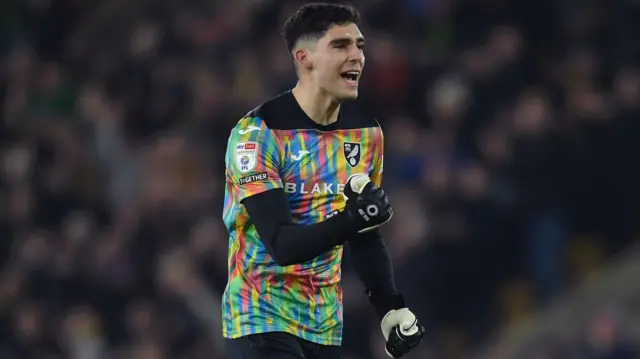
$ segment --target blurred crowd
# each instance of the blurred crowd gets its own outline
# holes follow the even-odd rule
[[[0,9],[0,358],[14,359],[170,359],[225,358],[220,339],[220,297],[226,282],[227,235],[221,221],[224,172],[223,154],[230,129],[241,116],[265,100],[295,85],[293,67],[280,36],[280,26],[300,1],[110,0],[3,0]],[[429,342],[411,358],[463,358],[466,352],[561,294],[638,238],[640,207],[640,43],[633,34],[640,34],[639,1],[365,0],[352,2],[363,11],[367,61],[361,93],[382,124],[386,137],[385,185],[396,213],[384,234],[394,260],[398,285],[429,329]],[[372,310],[345,256],[345,359],[383,358],[381,336]],[[632,345],[614,335],[625,316],[600,315],[569,347],[540,346],[535,359],[638,359]]]

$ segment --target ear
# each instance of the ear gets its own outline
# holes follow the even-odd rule
[[[311,69],[312,65],[312,63],[311,59],[307,50],[303,49],[297,49],[295,50],[294,51],[294,58],[299,67],[302,68]]]

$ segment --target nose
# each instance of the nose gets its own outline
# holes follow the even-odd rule
[[[362,62],[364,59],[364,55],[362,50],[356,46],[353,46],[349,54],[349,60],[353,62]]]

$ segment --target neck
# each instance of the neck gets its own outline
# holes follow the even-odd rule
[[[337,122],[340,105],[340,103],[333,98],[325,91],[315,86],[305,85],[299,81],[292,91],[292,92],[299,105],[306,115],[315,122],[321,125],[328,125]]]

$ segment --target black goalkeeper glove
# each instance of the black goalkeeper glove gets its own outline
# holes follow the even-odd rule
[[[411,351],[420,344],[425,333],[425,328],[418,320],[414,314],[407,308],[403,298],[401,294],[383,295],[369,291],[367,293],[378,314],[382,316],[381,325],[381,330],[386,341],[385,348],[386,354],[391,358],[400,358]]]
[[[402,309],[390,311],[383,319],[381,323],[381,328],[385,337],[386,341],[385,349],[388,356],[397,359],[408,353],[421,343],[425,330],[424,326],[420,323],[412,312],[407,307]]]
[[[388,222],[392,217],[393,211],[383,190],[374,184],[366,174],[355,174],[350,177],[345,185],[344,194],[346,201],[346,206],[345,211],[349,216],[358,232],[363,233],[376,229]]]

